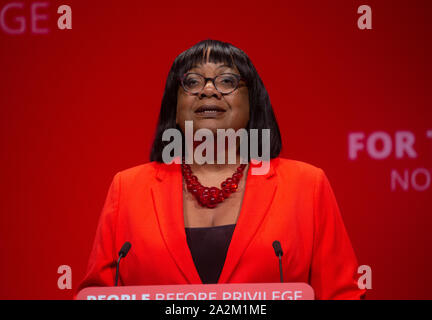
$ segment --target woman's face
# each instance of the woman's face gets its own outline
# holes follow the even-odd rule
[[[196,94],[192,94],[185,91],[182,86],[179,86],[177,97],[177,105],[176,122],[185,133],[185,121],[192,120],[193,122],[194,131],[203,128],[207,128],[216,134],[216,129],[227,129],[231,128],[236,131],[247,126],[249,119],[249,100],[248,89],[243,81],[241,81],[237,90],[225,95],[221,94],[214,86],[212,82],[208,81],[202,90]],[[223,63],[218,63],[206,62],[189,70],[188,72],[198,73],[206,78],[213,78],[223,73],[232,73],[240,75],[239,71],[228,66]]]

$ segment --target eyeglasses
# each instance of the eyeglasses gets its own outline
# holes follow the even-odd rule
[[[226,95],[231,93],[237,89],[241,80],[244,80],[240,75],[231,73],[224,73],[217,76],[213,78],[206,78],[200,74],[196,73],[186,73],[180,78],[181,84],[184,90],[192,94],[198,94],[204,88],[208,81],[212,81],[214,86],[221,94]]]

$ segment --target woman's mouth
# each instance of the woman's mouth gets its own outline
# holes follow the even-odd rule
[[[203,105],[194,111],[194,112],[197,116],[207,118],[213,118],[219,116],[220,116],[226,112],[227,111],[223,108],[216,105]]]

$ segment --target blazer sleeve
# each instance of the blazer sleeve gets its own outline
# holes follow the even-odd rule
[[[94,241],[89,260],[86,274],[83,280],[79,285],[76,293],[87,287],[98,286],[114,286],[115,271],[117,256],[115,248],[115,242],[116,230],[119,207],[120,183],[120,175],[118,172],[114,177],[111,184],[101,213],[98,224]]]
[[[357,283],[358,277],[357,270],[358,266],[356,257],[342,219],[335,197],[329,182],[323,170],[320,168],[316,180],[314,194],[314,235],[312,257],[312,261],[310,273],[310,283],[314,290],[316,299],[364,299],[366,289],[360,290]]]

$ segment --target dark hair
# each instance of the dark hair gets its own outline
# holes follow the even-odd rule
[[[150,161],[162,162],[162,152],[164,147],[171,142],[166,141],[162,141],[163,132],[167,129],[172,128],[180,129],[176,124],[177,94],[180,83],[179,77],[188,71],[194,66],[203,62],[208,49],[211,49],[208,59],[209,62],[218,63],[225,63],[231,67],[237,67],[241,75],[245,80],[248,88],[250,109],[249,122],[246,128],[249,134],[249,129],[259,129],[259,133],[263,129],[270,129],[270,158],[274,158],[278,156],[281,150],[282,146],[280,131],[271,105],[269,96],[265,87],[255,68],[246,53],[229,43],[209,39],[201,41],[187,50],[178,55],[169,71],[163,96],[161,106],[158,122],[150,156]],[[259,139],[259,152],[261,152],[261,139]]]

